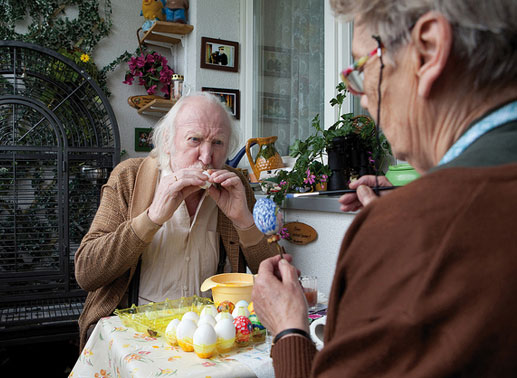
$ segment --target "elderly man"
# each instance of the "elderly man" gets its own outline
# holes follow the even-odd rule
[[[155,148],[147,158],[128,159],[116,166],[102,192],[101,203],[90,229],[83,239],[75,257],[75,271],[77,280],[81,287],[89,292],[79,323],[81,332],[81,349],[85,343],[88,330],[100,318],[111,314],[115,308],[128,306],[128,287],[132,279],[139,304],[200,294],[200,285],[208,277],[222,271],[245,272],[247,265],[255,274],[261,261],[275,253],[262,233],[255,227],[251,212],[254,202],[254,196],[246,179],[235,170],[224,165],[229,151],[237,145],[238,138],[232,129],[232,116],[221,102],[211,94],[204,92],[182,98],[160,122],[154,130],[153,141]],[[141,259],[141,270],[136,271]]]
[[[277,378],[306,376],[347,377],[515,377],[517,370],[517,274],[517,245],[515,239],[517,200],[517,8],[513,0],[331,0],[336,13],[354,18],[354,33],[352,51],[357,63],[343,72],[350,91],[361,97],[361,103],[379,123],[398,158],[407,161],[425,175],[409,184],[371,202],[371,188],[359,186],[358,199],[370,199],[348,230],[342,243],[330,296],[323,349],[318,354],[307,333],[307,308],[295,267],[276,256],[261,263],[252,297],[257,315],[275,336],[272,353]],[[340,200],[345,207],[353,203],[353,195]]]

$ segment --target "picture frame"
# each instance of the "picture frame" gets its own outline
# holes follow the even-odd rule
[[[135,128],[135,142],[134,147],[135,151],[146,152],[151,151],[153,147],[152,142],[152,128]]]
[[[262,95],[262,109],[261,120],[265,122],[280,123],[288,123],[290,120],[290,96],[264,92]]]
[[[267,46],[263,46],[263,72],[264,76],[269,76],[283,78],[291,78],[291,57],[290,50],[288,49]]]
[[[203,68],[210,69],[233,72],[238,72],[239,56],[239,43],[231,41],[224,40],[205,37],[201,37],[201,63],[200,67]]]
[[[225,103],[228,107],[231,113],[236,119],[240,119],[240,91],[233,89],[218,88],[208,87],[202,87],[202,91],[211,93],[216,96],[220,98],[221,102]]]

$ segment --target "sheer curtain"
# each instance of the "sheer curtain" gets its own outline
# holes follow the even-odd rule
[[[306,139],[312,132],[311,122],[315,115],[319,114],[323,126],[324,98],[324,2],[320,0],[254,0],[255,50],[259,58],[254,69],[256,73],[254,93],[256,114],[254,120],[258,126],[258,136],[278,136],[278,140],[275,144],[281,155],[287,155],[291,144],[297,139]]]

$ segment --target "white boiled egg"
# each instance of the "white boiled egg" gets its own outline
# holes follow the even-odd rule
[[[206,189],[211,188],[209,187],[213,184],[208,181],[207,181],[202,185],[199,187],[202,189]],[[210,173],[209,172],[205,170],[205,171],[201,172],[209,178],[211,177]]]
[[[167,326],[165,332],[165,337],[170,344],[173,345],[177,345],[176,334],[177,327],[180,322],[180,320],[176,318],[176,319],[171,320]]]
[[[198,328],[202,323],[206,323],[210,324],[213,328],[214,326],[215,328],[216,322],[215,318],[211,315],[206,313],[201,315],[199,320],[198,323]]]
[[[200,316],[201,316],[205,314],[209,314],[213,316],[214,317],[219,313],[214,305],[206,305],[202,310],[200,314]]]
[[[194,350],[198,357],[203,358],[210,358],[213,354],[216,348],[217,336],[213,326],[208,323],[203,323],[195,330],[193,337]]]
[[[247,301],[243,300],[239,300],[235,305],[235,308],[241,307],[245,307],[248,308],[249,303]]]
[[[188,319],[192,320],[197,324],[199,320],[199,316],[196,312],[190,311],[188,312],[187,312],[183,315],[182,320],[184,319]]]
[[[221,320],[224,319],[229,319],[233,321],[233,316],[228,312],[220,312],[216,315],[215,319],[217,323]]]
[[[192,320],[187,318],[188,319],[182,319],[180,323],[177,325],[176,332],[176,338],[179,345],[185,352],[189,352],[193,351],[193,337],[195,330],[196,332],[197,327],[196,323]]]
[[[235,340],[236,330],[232,320],[228,318],[219,320],[215,327],[215,331],[217,335],[217,348],[220,353],[226,353],[233,349]]]

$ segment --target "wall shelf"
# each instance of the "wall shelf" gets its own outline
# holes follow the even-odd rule
[[[137,29],[137,35],[140,47],[144,43],[160,46],[167,45],[174,45],[182,42],[184,36],[191,33],[194,29],[193,25],[162,21],[156,21],[152,27],[146,32],[142,32],[142,28]],[[140,32],[144,33],[142,37],[140,37]]]
[[[162,98],[164,99],[155,99],[138,109],[138,114],[143,114],[160,115],[163,113],[167,113],[172,107],[176,102],[176,101],[168,99]]]

